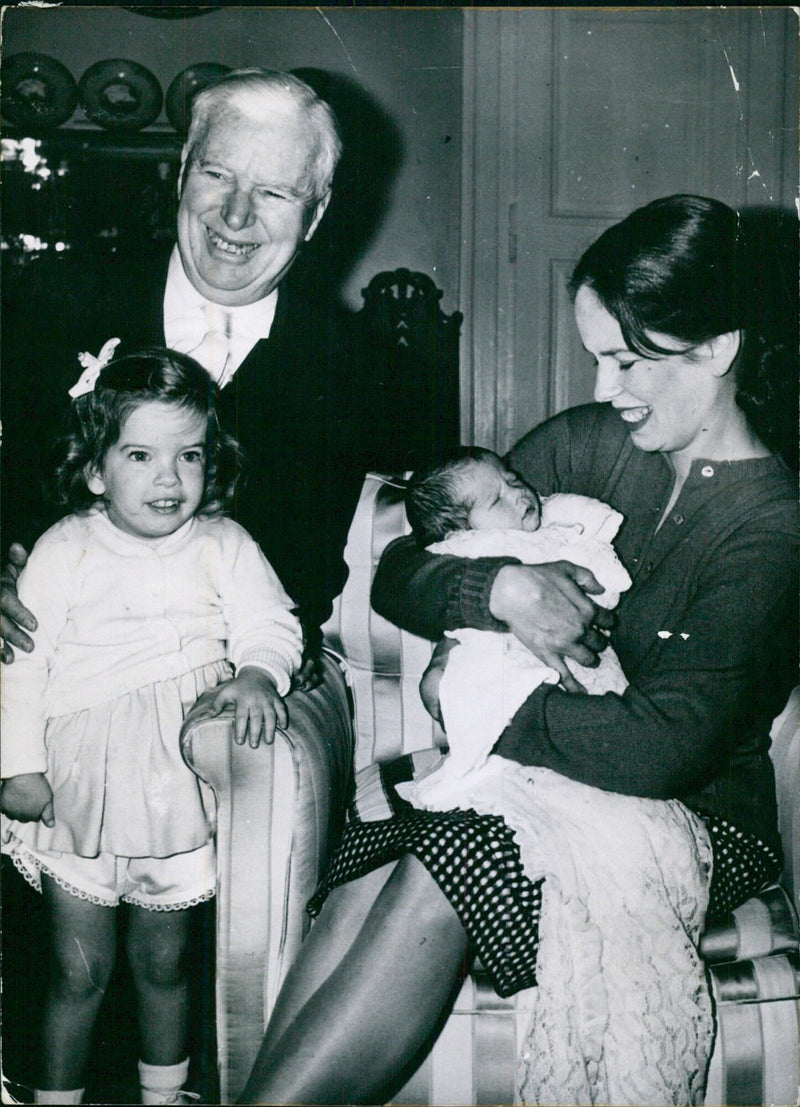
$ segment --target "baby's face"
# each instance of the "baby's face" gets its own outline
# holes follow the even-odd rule
[[[538,529],[541,522],[541,506],[537,493],[497,459],[489,457],[471,462],[464,474],[464,492],[470,503],[469,522],[471,529],[519,529],[530,532]]]

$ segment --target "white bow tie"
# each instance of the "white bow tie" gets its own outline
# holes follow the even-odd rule
[[[232,375],[230,371],[231,355],[231,342],[227,334],[216,331],[209,331],[195,348],[184,351],[201,364],[209,373],[221,389],[226,386]]]
[[[231,359],[233,337],[231,315],[220,310],[213,329],[209,330],[204,310],[200,307],[195,311],[171,321],[171,343],[173,348],[194,358],[205,368],[220,387],[224,387],[232,374],[228,372]]]

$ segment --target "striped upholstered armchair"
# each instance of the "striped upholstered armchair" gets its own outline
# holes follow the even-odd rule
[[[444,744],[444,736],[422,708],[416,686],[430,656],[431,644],[397,629],[369,608],[371,580],[384,546],[407,530],[401,491],[390,479],[372,474],[366,479],[345,550],[350,574],[325,633],[331,651],[327,678],[337,694],[324,700],[295,694],[289,702],[291,728],[270,747],[245,752],[230,740],[227,719],[203,720],[202,712],[186,723],[183,746],[194,769],[214,786],[219,804],[218,988],[217,997],[219,1055],[223,1101],[235,1096],[245,1081],[281,980],[309,925],[303,906],[314,889],[346,798],[350,750],[358,767]],[[779,811],[787,861],[782,881],[742,906],[725,925],[704,934],[701,949],[708,962],[716,1001],[717,1032],[706,1097],[707,1104],[794,1104],[800,1082],[798,1051],[800,1004],[797,964],[800,887],[800,734],[797,692],[773,727],[773,753],[779,789]],[[499,999],[478,967],[468,978],[433,1049],[394,1102],[410,1104],[511,1104],[516,1050],[528,1018],[521,998]],[[334,657],[348,677],[346,689]]]

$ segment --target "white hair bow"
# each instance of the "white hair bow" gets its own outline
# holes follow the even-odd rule
[[[93,391],[98,377],[103,368],[111,361],[115,350],[121,340],[120,338],[111,338],[103,345],[97,357],[87,352],[79,352],[78,359],[84,370],[77,382],[69,391],[70,397],[74,399]]]

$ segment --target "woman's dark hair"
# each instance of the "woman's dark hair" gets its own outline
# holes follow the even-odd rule
[[[479,447],[457,447],[415,471],[410,478],[405,492],[405,503],[408,520],[415,538],[420,548],[442,540],[452,533],[469,529],[469,515],[473,505],[465,499],[458,477],[470,464],[488,457],[497,458],[495,452]]]
[[[720,335],[739,330],[744,338],[733,367],[738,388],[737,401],[755,430],[766,444],[795,464],[797,456],[797,269],[784,257],[781,265],[780,243],[764,231],[765,223],[743,216],[719,201],[692,195],[676,195],[650,202],[607,230],[582,254],[568,286],[573,299],[584,285],[591,288],[606,310],[617,320],[628,347],[646,357],[673,352],[658,345],[653,336],[660,333],[684,343],[687,351]]]
[[[87,472],[101,469],[108,450],[118,441],[126,418],[142,404],[157,401],[195,412],[207,421],[205,487],[198,514],[210,516],[223,512],[231,501],[241,466],[241,450],[235,439],[219,428],[215,406],[217,387],[208,374],[194,359],[171,350],[153,347],[111,361],[101,372],[92,391],[75,399],[71,406],[69,431],[60,444],[61,460],[56,469],[52,486],[53,500],[77,512],[87,511],[101,499],[89,490]]]

